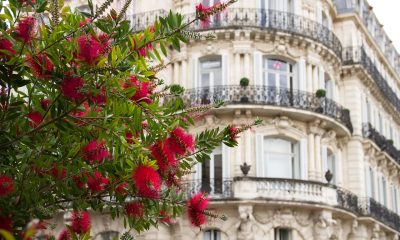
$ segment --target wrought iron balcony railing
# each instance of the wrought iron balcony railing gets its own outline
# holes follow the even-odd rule
[[[390,45],[390,40],[385,31],[381,28],[379,24],[374,25],[371,27],[371,22],[379,22],[374,14],[371,14],[367,1],[363,0],[361,2],[354,0],[350,1],[338,0],[334,0],[334,3],[339,14],[352,13],[356,13],[360,18],[362,22],[379,47],[381,51],[385,56],[391,66],[400,77],[400,62],[395,59],[399,59],[399,55],[394,46]],[[375,19],[371,21],[371,18],[375,18]],[[386,39],[386,42],[383,40]]]
[[[398,231],[400,231],[400,216],[396,213],[390,210],[386,207],[375,200],[371,198],[369,198],[366,203],[364,207],[365,211],[366,211],[367,215],[371,216],[376,219],[382,222]]]
[[[213,103],[217,101],[222,101],[226,104],[242,104],[267,105],[293,108],[312,112],[325,115],[339,122],[347,127],[351,133],[353,130],[349,112],[334,101],[325,97],[319,98],[314,94],[298,90],[283,88],[278,88],[270,86],[261,86],[251,85],[246,87],[242,87],[238,85],[225,85],[223,86],[219,86],[199,88],[186,90],[183,97],[185,104],[189,106],[207,104]]]
[[[370,123],[364,123],[363,126],[363,137],[367,138],[371,140],[383,151],[384,151],[390,156],[399,164],[400,164],[400,151],[394,146],[392,142],[391,142],[387,139],[374,128],[372,126]]]
[[[386,97],[389,102],[391,102],[397,111],[400,111],[400,100],[379,71],[376,65],[372,61],[366,53],[363,47],[348,47],[343,50],[343,64],[346,65],[360,64],[366,71],[369,74],[380,90],[383,96]]]
[[[200,191],[209,194],[210,198],[214,199],[223,198],[229,198],[233,197],[232,180],[233,179],[204,179],[202,180],[194,180],[186,181],[182,184],[182,188],[187,198]]]
[[[325,26],[317,22],[301,16],[292,13],[266,9],[244,8],[228,8],[226,11],[211,17],[209,23],[203,23],[197,21],[189,27],[192,30],[204,30],[230,28],[241,28],[245,27],[252,28],[256,28],[275,31],[279,31],[307,38],[322,44],[323,45],[334,52],[339,59],[341,58],[342,49],[341,42],[333,32]],[[133,25],[136,30],[141,30],[152,24],[159,16],[164,16],[168,13],[163,10],[141,13],[137,14],[132,17]],[[189,22],[195,18],[195,13],[184,15],[184,21]]]

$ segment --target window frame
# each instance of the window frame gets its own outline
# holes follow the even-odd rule
[[[281,58],[269,56],[263,56],[262,61],[262,84],[269,87],[274,87],[277,89],[293,89],[296,87],[295,84],[295,64],[291,62]],[[270,69],[269,65],[269,61],[274,61],[284,63],[286,64],[286,71],[282,71],[278,70]],[[286,80],[287,86],[282,88],[281,83],[281,77],[282,75],[286,75]],[[269,78],[269,74],[274,75],[274,85],[270,85],[269,82],[270,82]]]
[[[223,83],[223,66],[222,55],[212,55],[210,56],[206,56],[199,58],[199,70],[198,75],[199,77],[197,81],[197,86],[201,88],[206,88],[208,87],[212,89],[215,86],[222,85]],[[219,68],[203,68],[203,63],[208,62],[216,62],[219,61]],[[208,86],[203,85],[203,74],[209,74]],[[215,79],[216,73],[220,75],[220,81],[221,83],[216,85],[215,83]]]
[[[221,240],[222,239],[221,234],[222,236],[221,232],[222,233],[219,229],[208,229],[203,231],[203,240],[217,240]],[[208,239],[208,238],[206,239],[206,233],[210,232],[208,233],[210,233],[210,238]]]

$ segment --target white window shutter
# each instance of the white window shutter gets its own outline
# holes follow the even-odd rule
[[[201,163],[197,163],[195,168],[196,170],[196,171],[194,175],[194,180],[201,180],[202,178],[202,170],[201,172],[202,168],[202,164]]]
[[[230,147],[229,147],[224,144],[222,144],[222,155],[223,165],[222,163],[223,169],[223,179],[227,179],[230,178],[230,169],[231,165],[230,156]]]
[[[229,56],[228,54],[224,54],[223,56],[222,54],[222,85],[230,84],[229,83]]]
[[[199,82],[200,76],[199,78],[200,73],[199,68],[199,59],[196,57],[195,56],[192,60],[192,74],[193,74],[192,78],[194,87],[196,88],[200,86]]]
[[[302,56],[299,61],[297,65],[298,67],[297,66],[298,71],[297,72],[297,76],[294,76],[299,80],[297,80],[299,84],[299,90],[304,91],[306,91],[306,81],[307,83],[306,76],[306,62],[304,58]]]
[[[369,171],[369,167],[367,165],[365,168],[366,187],[366,193],[368,197],[372,197],[371,184],[371,176]]]
[[[308,173],[307,175],[308,169],[308,161],[307,142],[307,138],[302,138],[300,141],[300,160],[301,174],[300,178],[303,180],[308,180]]]
[[[325,72],[323,68],[324,67],[319,67],[318,69],[319,71],[318,76],[319,74],[318,78],[319,76],[319,88],[321,89],[325,89]]]
[[[264,136],[261,134],[256,134],[256,166],[254,166],[256,169],[256,176],[259,177],[265,177],[264,172],[264,156],[263,158],[264,150],[264,145],[263,147],[264,141]]]
[[[327,156],[327,148],[326,146],[322,146],[321,151],[322,159],[321,157],[322,161],[322,170],[321,168],[323,179],[325,179],[325,173],[328,169]]]
[[[262,57],[262,53],[258,51],[255,51],[254,54],[254,81],[255,85],[262,85],[263,74]]]

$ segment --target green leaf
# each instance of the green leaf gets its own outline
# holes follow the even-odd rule
[[[36,10],[37,13],[41,13],[45,11],[46,9],[47,4],[48,4],[47,0],[46,0],[42,2],[41,3],[40,5]]]

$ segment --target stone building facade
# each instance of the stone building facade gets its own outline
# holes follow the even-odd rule
[[[191,227],[185,216],[169,225],[164,225],[140,235],[140,239],[175,240],[329,240],[333,239],[364,240],[398,240],[400,233],[400,57],[367,2],[362,0],[240,0],[227,10],[211,18],[209,23],[192,25],[190,29],[202,32],[212,31],[217,37],[216,41],[192,40],[178,52],[171,52],[172,66],[162,73],[167,82],[181,84],[186,88],[185,101],[190,104],[205,104],[218,100],[224,100],[225,106],[204,116],[192,131],[196,132],[209,127],[247,124],[257,117],[265,120],[262,126],[241,134],[238,148],[218,147],[212,155],[211,161],[197,166],[196,171],[185,184],[188,195],[201,190],[209,192],[211,200],[210,208],[227,215],[228,221],[211,220],[201,229]],[[193,18],[195,5],[201,2],[207,6],[220,2],[220,0],[135,0],[127,15],[138,31],[144,28],[170,9],[180,12],[188,19]],[[94,216],[92,234],[97,239],[109,239],[124,232],[122,222],[113,222],[106,216]],[[244,77],[250,80],[248,87],[241,86],[239,81]],[[251,167],[245,176],[247,163]],[[115,2],[116,8],[124,3]],[[66,216],[59,215],[60,222]]]

